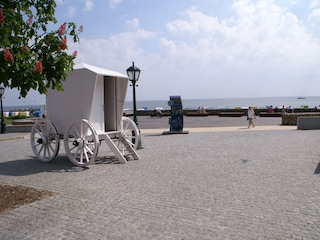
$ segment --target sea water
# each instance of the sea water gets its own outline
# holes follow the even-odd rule
[[[249,106],[260,108],[265,108],[269,106],[277,107],[282,109],[282,106],[288,107],[290,106],[294,108],[312,108],[320,106],[320,97],[315,96],[302,98],[292,96],[294,97],[267,97],[245,98],[227,98],[205,99],[184,99],[181,97],[183,109],[196,109],[199,107],[204,107],[208,109],[223,109],[246,108]],[[165,109],[171,109],[168,105],[169,97],[168,100],[148,101],[137,101],[137,109],[146,109],[150,110],[154,109],[158,107]],[[125,102],[125,109],[133,109],[133,103],[131,102]]]
[[[246,108],[249,106],[260,108],[265,108],[269,106],[277,107],[282,109],[282,106],[288,107],[290,106],[294,108],[310,108],[319,107],[320,103],[320,97],[316,96],[301,98],[297,96],[287,97],[269,97],[235,98],[224,98],[202,99],[185,99],[181,95],[182,105],[184,109],[196,109],[199,107],[204,107],[207,109],[223,109]],[[169,105],[168,107],[169,96],[168,99],[159,100],[141,101],[137,100],[137,109],[152,110],[159,107],[165,109],[170,109]],[[13,111],[17,110],[21,111],[33,109],[36,110],[44,111],[45,107],[44,105],[26,105],[24,106],[12,106],[8,107],[4,106],[4,111]],[[126,101],[124,107],[126,109],[133,109],[133,105],[132,101]]]

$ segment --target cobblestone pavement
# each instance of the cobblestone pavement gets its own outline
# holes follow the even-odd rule
[[[247,126],[248,122],[245,116],[241,117],[222,117],[216,116],[198,117],[194,117],[184,116],[183,120],[184,128],[188,128],[211,127],[220,127],[243,126]],[[145,116],[139,116],[138,119],[139,127],[142,129],[152,129],[163,128],[168,129],[170,128],[169,121],[169,117],[163,117],[161,118]],[[254,121],[257,126],[270,126],[281,125],[282,121],[282,117],[257,117]]]
[[[52,163],[43,163],[35,160],[28,139],[0,142],[0,182],[23,185],[55,192],[54,196],[15,209],[0,215],[0,239],[127,239],[175,239],[179,240],[208,239],[320,239],[320,169],[319,130],[305,131],[290,129],[280,131],[255,129],[227,131],[195,131],[191,128],[189,134],[177,135],[164,135],[154,132],[143,133],[142,140],[143,149],[137,151],[141,159],[137,161],[130,161],[126,164],[117,164],[110,154],[105,143],[100,146],[97,162],[87,168],[74,167],[69,161],[62,146],[57,158]]]

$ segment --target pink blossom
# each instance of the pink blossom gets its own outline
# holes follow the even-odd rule
[[[79,51],[75,50],[72,55],[74,59],[75,58],[76,58],[78,54],[78,52]]]
[[[4,9],[0,8],[0,24],[3,24],[4,22],[5,16],[3,14],[3,10]]]
[[[57,32],[59,36],[61,36],[65,33],[66,29],[66,23],[65,23],[63,24],[59,27],[59,28]]]
[[[84,30],[83,24],[82,26],[81,24],[78,30],[79,32],[83,32]]]
[[[42,62],[38,60],[35,65],[34,69],[34,73],[36,73],[41,74],[43,70],[42,63]]]
[[[31,14],[28,18],[27,22],[30,26],[33,22],[33,17]]]
[[[4,60],[7,62],[13,62],[14,60],[14,59],[9,49],[4,49]]]
[[[65,38],[60,42],[59,49],[64,50],[67,48],[67,38]]]

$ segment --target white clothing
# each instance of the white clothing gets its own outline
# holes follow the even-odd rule
[[[248,117],[249,119],[252,118],[250,119],[254,118],[255,114],[254,110],[252,109],[248,109]]]

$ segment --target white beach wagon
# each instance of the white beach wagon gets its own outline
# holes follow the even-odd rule
[[[36,158],[43,162],[50,162],[57,156],[60,144],[60,139],[64,140],[64,147],[68,158],[74,165],[81,166],[86,166],[94,162],[97,156],[99,147],[103,140],[113,153],[120,163],[126,163],[130,157],[138,161],[139,157],[136,151],[140,136],[139,131],[135,123],[130,119],[123,116],[123,109],[128,83],[128,77],[120,73],[97,67],[86,64],[79,64],[74,67],[74,71],[69,73],[67,79],[64,83],[64,91],[60,92],[55,90],[50,89],[46,98],[46,117],[38,120],[34,125],[31,131],[31,145]]]

